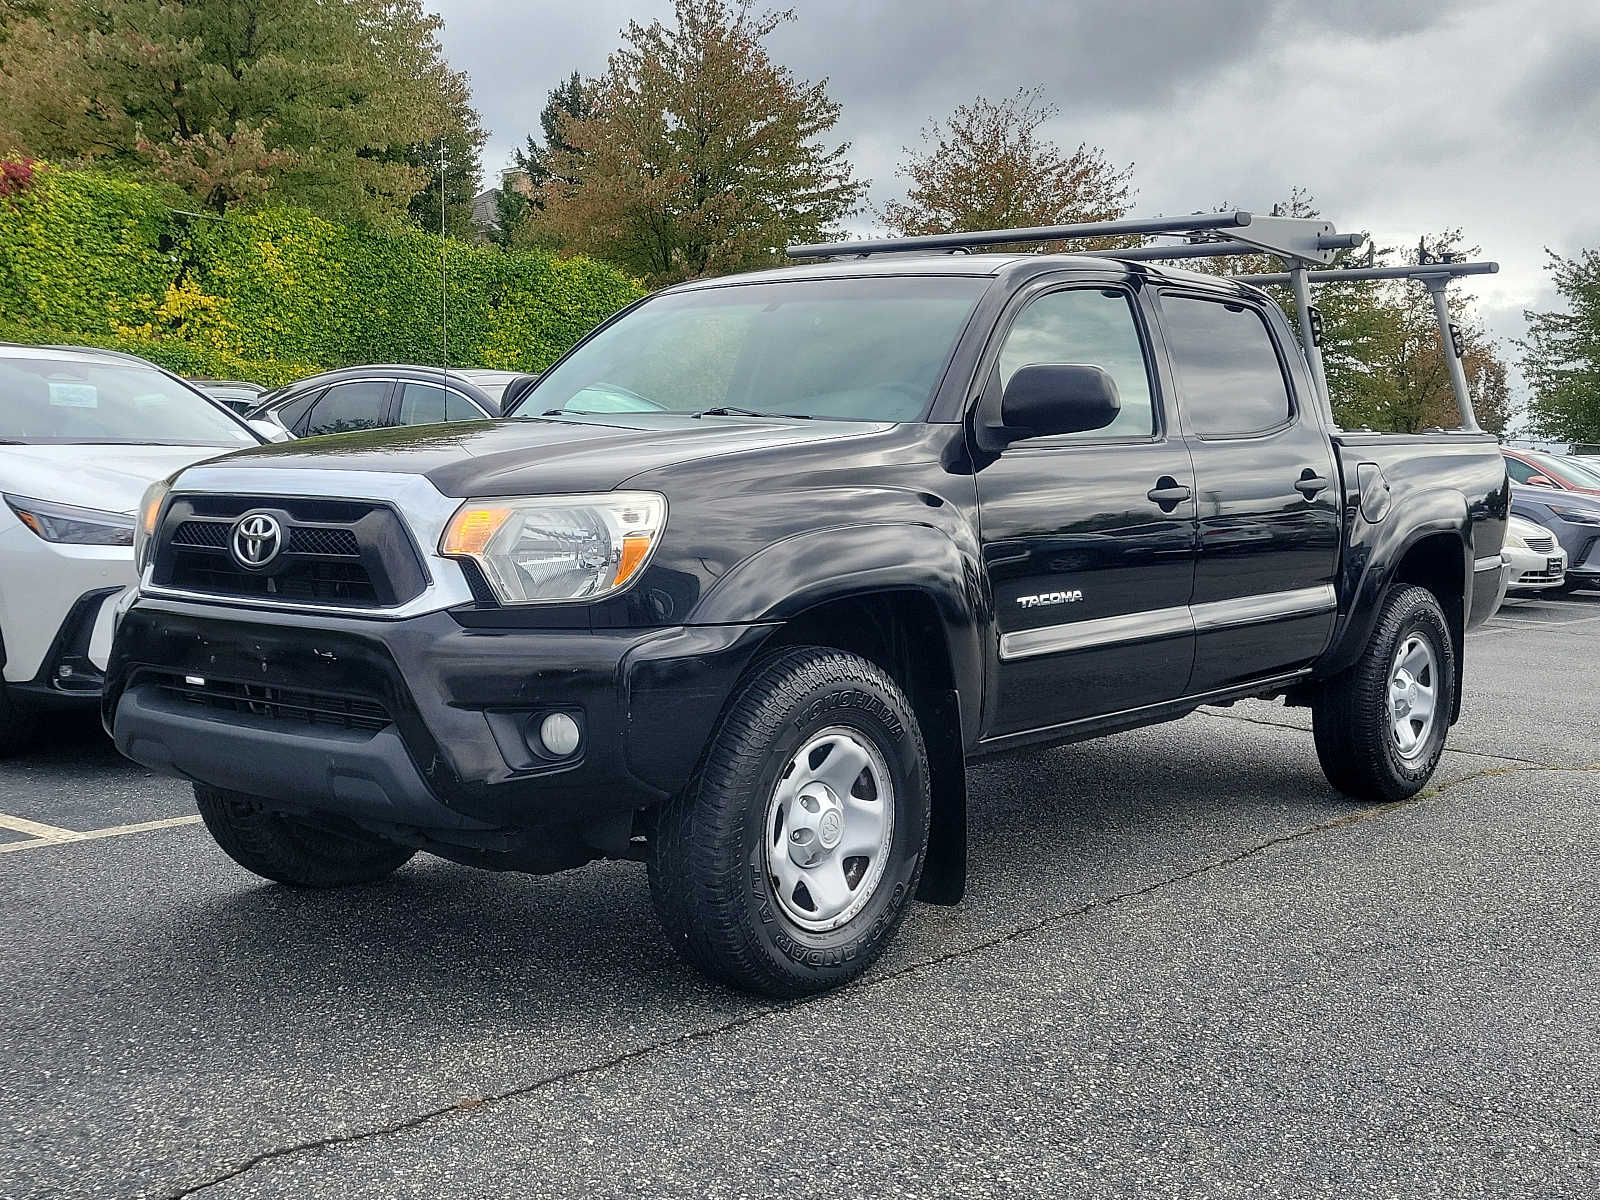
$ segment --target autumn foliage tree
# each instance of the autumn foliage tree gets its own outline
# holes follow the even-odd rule
[[[524,223],[529,237],[616,262],[654,285],[778,262],[785,243],[826,238],[857,208],[863,189],[846,157],[848,143],[828,144],[840,107],[827,96],[825,82],[803,82],[771,58],[764,41],[792,12],[756,14],[747,0],[675,0],[672,24],[631,22],[604,75],[586,85],[593,107],[586,119],[561,118],[557,142],[541,160],[548,175],[536,194],[541,208]]]
[[[439,136],[456,141],[456,166],[475,177],[483,136],[471,109],[464,77],[448,69],[438,43],[440,20],[409,0],[0,0],[0,150],[80,163],[99,162],[170,180],[216,211],[262,195],[308,206],[329,217],[400,216],[431,181]]]
[[[905,198],[886,203],[877,215],[892,231],[904,235],[1025,227],[1112,219],[1127,215],[1133,199],[1132,166],[1115,167],[1101,148],[1082,144],[1069,152],[1046,136],[1043,128],[1060,114],[1036,89],[1023,89],[999,103],[980,97],[923,130],[921,146],[905,148],[906,160],[896,172],[908,181]]]

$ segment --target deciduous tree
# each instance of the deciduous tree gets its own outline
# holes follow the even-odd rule
[[[1040,89],[1024,89],[998,103],[979,97],[923,130],[921,146],[904,148],[906,160],[895,172],[909,181],[904,199],[888,202],[877,215],[891,230],[903,235],[1026,227],[1112,219],[1127,215],[1133,199],[1132,166],[1115,167],[1101,148],[1081,143],[1071,153],[1045,135],[1044,127],[1059,116],[1059,109],[1044,101]]]
[[[1589,249],[1570,259],[1548,251],[1547,268],[1564,308],[1547,312],[1526,311],[1528,335],[1520,344],[1521,366],[1530,388],[1530,423],[1536,433],[1546,437],[1584,443],[1600,443],[1600,251]]]
[[[630,22],[605,74],[587,86],[594,108],[585,119],[561,119],[558,132],[565,144],[540,157],[547,176],[537,194],[543,209],[526,222],[530,236],[617,262],[655,285],[777,262],[786,243],[827,237],[858,205],[863,189],[846,157],[848,144],[828,144],[840,107],[827,96],[826,82],[803,82],[772,58],[764,42],[793,12],[755,14],[747,0],[675,0],[672,24]]]

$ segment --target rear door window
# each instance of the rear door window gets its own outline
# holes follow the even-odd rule
[[[1290,395],[1282,364],[1264,319],[1255,310],[1236,303],[1165,294],[1161,300],[1165,336],[1190,428],[1203,438],[1244,437],[1268,433],[1287,424],[1293,416]]]
[[[357,381],[332,385],[311,411],[305,430],[305,437],[384,427],[386,423],[388,399],[393,385],[388,381]]]

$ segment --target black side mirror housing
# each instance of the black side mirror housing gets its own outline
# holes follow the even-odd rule
[[[1002,434],[1007,442],[1033,437],[1088,432],[1110,426],[1120,413],[1120,401],[1115,383],[1101,367],[1081,364],[1032,364],[1018,369],[1007,384],[1001,401]]]

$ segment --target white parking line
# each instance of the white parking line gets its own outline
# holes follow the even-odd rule
[[[108,827],[87,831],[75,831],[0,813],[0,827],[34,835],[28,840],[0,844],[0,854],[18,851],[128,835],[149,831],[196,824],[202,820],[198,814]]]
[[[1498,614],[1493,620],[1509,625],[1536,626],[1555,628],[1600,621],[1600,615],[1583,617],[1566,620],[1548,621],[1531,620],[1514,618]]]

